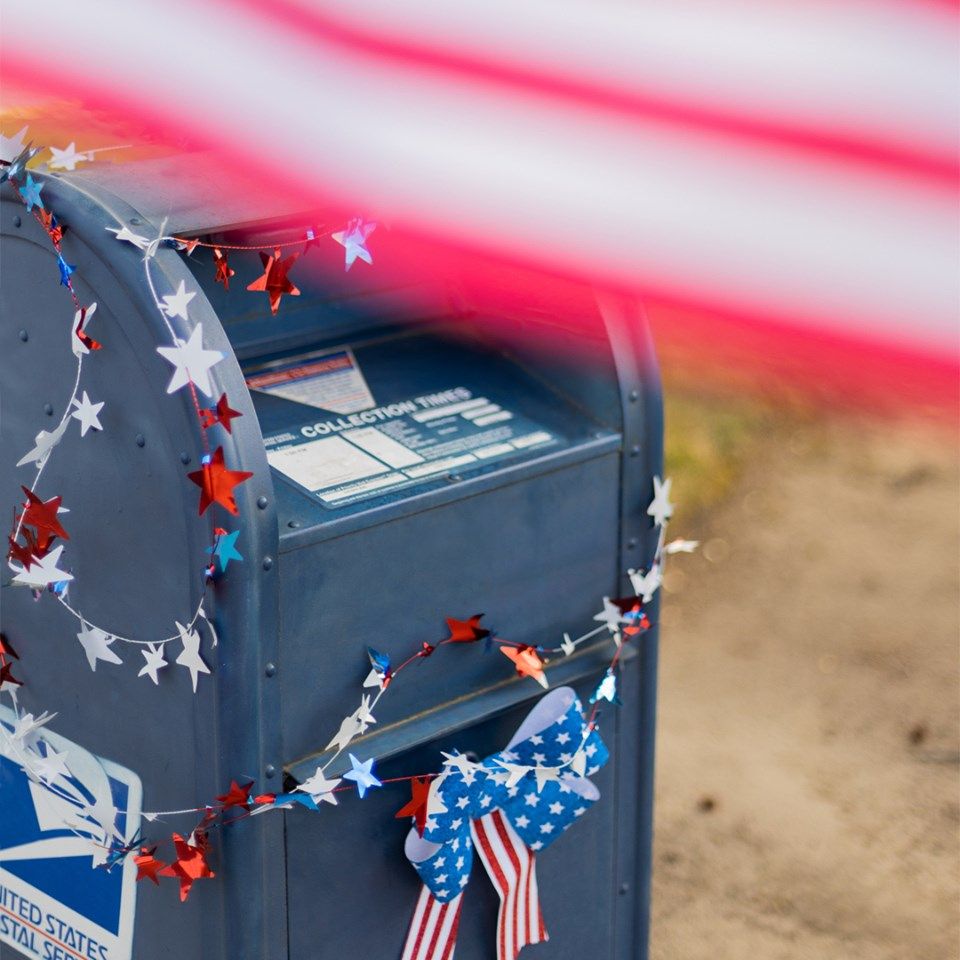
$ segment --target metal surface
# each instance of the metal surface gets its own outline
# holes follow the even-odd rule
[[[126,663],[90,671],[74,636],[77,628],[52,599],[5,587],[0,591],[0,622],[22,655],[24,708],[57,710],[61,732],[142,775],[147,810],[211,800],[234,778],[255,778],[264,791],[311,773],[342,716],[355,708],[367,642],[397,654],[444,635],[443,618],[480,612],[507,639],[556,646],[564,632],[589,630],[601,596],[627,594],[626,568],[650,563],[656,539],[645,511],[663,455],[659,384],[643,318],[630,303],[605,302],[588,349],[577,327],[550,334],[575,346],[569,357],[548,357],[513,340],[509,324],[483,326],[471,337],[451,336],[441,297],[398,292],[336,293],[308,283],[292,311],[271,319],[259,297],[214,289],[203,253],[188,260],[164,248],[153,263],[164,293],[182,279],[203,291],[190,304],[191,323],[203,322],[205,343],[228,356],[214,368],[215,388],[244,414],[222,438],[231,467],[255,472],[237,491],[243,563],[233,563],[207,603],[222,638],[195,697],[185,670],[170,667],[157,687],[135,676],[142,662],[137,649],[118,648]],[[48,178],[43,195],[70,229],[63,244],[83,301],[99,301],[93,333],[105,348],[85,364],[83,385],[104,407],[102,434],[68,434],[45,472],[39,493],[63,496],[69,513],[71,598],[94,623],[145,640],[172,634],[198,600],[209,525],[196,517],[197,490],[186,478],[202,450],[189,392],[166,395],[169,368],[154,351],[169,339],[146,289],[139,254],[104,230],[124,224],[148,233],[145,215],[90,181]],[[372,960],[397,957],[417,891],[417,877],[402,856],[405,827],[392,818],[403,791],[381,790],[330,809],[263,816],[217,834],[214,882],[198,884],[183,907],[172,886],[140,891],[134,957],[151,960],[168,957],[173,927],[180,957],[312,960],[348,952]],[[470,376],[565,438],[565,444],[477,472],[332,511],[268,467],[263,444],[275,407],[248,392],[234,350],[247,361],[302,347],[352,345],[376,396],[387,398]],[[541,889],[552,941],[529,952],[538,957],[596,956],[616,960],[645,956],[649,917],[657,630],[653,629],[622,665],[623,708],[605,711],[602,728],[613,758],[597,778],[604,799],[541,858]],[[7,194],[0,208],[3,254],[0,264],[0,502],[14,504],[33,473],[13,466],[39,430],[61,412],[74,370],[68,335],[73,312],[45,236]],[[382,701],[376,726],[356,747],[380,758],[382,777],[437,769],[440,748],[490,752],[503,745],[540,688],[511,676],[505,658],[470,648],[446,650],[416,666]],[[495,911],[489,884],[477,873],[469,887],[457,960],[489,958]],[[609,659],[609,646],[589,646],[548,666],[550,679],[589,692]],[[214,215],[203,207],[178,211],[173,223],[220,228],[254,212]],[[163,206],[133,169],[112,181],[159,217]],[[255,211],[267,220],[288,210]]]

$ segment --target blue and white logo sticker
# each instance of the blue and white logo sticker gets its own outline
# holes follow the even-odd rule
[[[0,954],[9,946],[28,960],[131,960],[136,894],[136,866],[131,856],[107,870],[109,848],[133,841],[140,827],[142,788],[138,775],[112,762],[92,756],[86,749],[42,727],[18,737],[14,712],[0,706]]]

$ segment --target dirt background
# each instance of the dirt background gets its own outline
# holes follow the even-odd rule
[[[652,960],[833,960],[956,960],[958,951],[958,825],[958,714],[960,578],[958,574],[958,457],[955,431],[911,425],[759,414],[681,398],[668,411],[668,464],[675,470],[674,498],[693,507],[678,510],[670,534],[703,540],[699,555],[672,557],[664,597]]]

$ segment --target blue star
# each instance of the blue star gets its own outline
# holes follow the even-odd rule
[[[243,557],[237,550],[235,545],[241,531],[237,530],[228,534],[224,534],[218,537],[214,546],[208,547],[206,552],[216,556],[220,562],[221,571],[225,571],[231,559],[243,561]]]
[[[23,198],[26,204],[28,212],[32,210],[35,205],[43,209],[43,204],[40,196],[40,192],[44,185],[35,181],[30,173],[27,173],[25,183],[19,187],[19,192]]]
[[[606,700],[612,703],[619,705],[621,702],[617,693],[616,675],[608,671],[590,698],[590,703],[595,703],[601,700]]]
[[[347,272],[358,258],[369,264],[373,263],[372,255],[366,247],[366,240],[376,227],[376,223],[366,222],[361,218],[353,218],[348,223],[345,229],[332,234],[332,238],[345,248],[345,268]]]
[[[62,255],[58,255],[58,265],[60,272],[60,284],[69,287],[70,285],[70,276],[76,269],[75,265],[68,264]]]
[[[361,763],[352,753],[348,755],[353,768],[343,775],[344,779],[356,781],[359,796],[364,799],[367,789],[374,787],[381,787],[382,783],[373,773],[374,760],[371,759]]]

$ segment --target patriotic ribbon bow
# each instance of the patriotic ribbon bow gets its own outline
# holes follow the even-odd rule
[[[585,723],[581,705],[572,688],[560,687],[543,696],[527,717],[505,749],[476,764],[460,754],[448,757],[443,771],[433,784],[422,836],[412,828],[404,851],[424,883],[410,926],[402,960],[452,960],[464,891],[476,851],[501,899],[497,932],[497,960],[514,960],[525,945],[548,940],[541,913],[535,869],[535,856],[588,810],[600,795],[588,778],[608,760],[608,751],[598,733]]]

